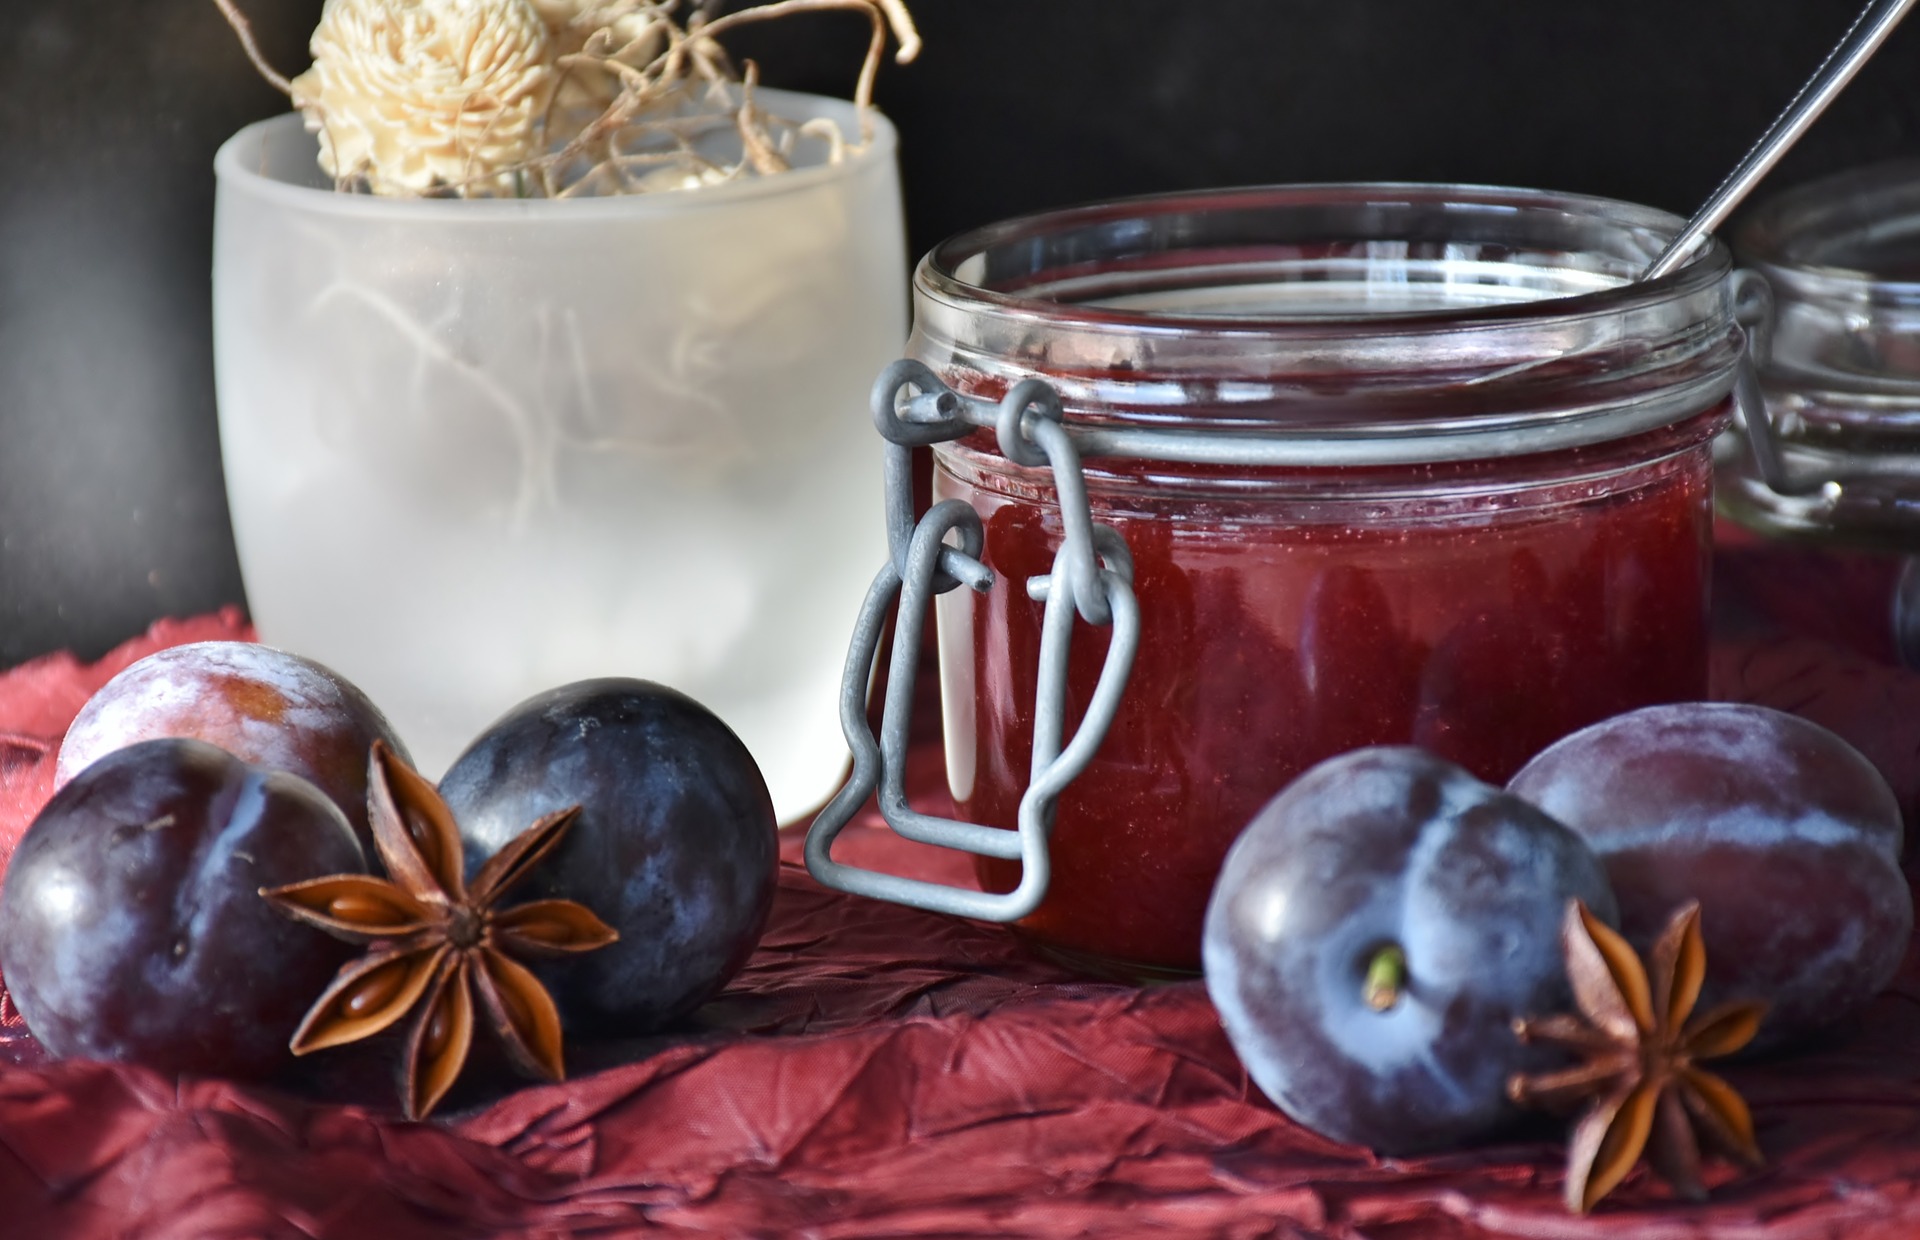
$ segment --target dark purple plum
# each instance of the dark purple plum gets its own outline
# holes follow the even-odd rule
[[[1903,829],[1897,800],[1879,772],[1844,740],[1816,724],[1779,711],[1746,704],[1690,703],[1651,707],[1621,715],[1573,734],[1534,757],[1508,787],[1583,835],[1605,865],[1620,903],[1623,934],[1645,951],[1677,906],[1697,898],[1708,966],[1702,1004],[1753,997],[1771,1005],[1754,1048],[1782,1046],[1855,1011],[1891,980],[1908,946],[1913,918],[1911,894],[1899,865]]]
[[[405,761],[407,753],[387,719],[359,689],[323,665],[297,655],[251,642],[218,641],[187,644],[159,651],[128,666],[92,696],[70,725],[60,750],[55,775],[56,790],[103,756],[138,741],[181,736],[211,743],[252,764],[293,773],[314,783],[340,807],[370,854],[372,848],[366,805],[369,752],[374,739],[382,740]]]
[[[122,748],[86,769],[60,789],[30,826],[13,857],[0,896],[0,972],[30,1029],[51,1054],[138,1063],[164,1071],[239,1076],[265,1076],[292,1062],[288,1039],[353,948],[284,917],[258,895],[259,889],[365,868],[362,851],[339,809],[307,780],[247,764],[213,745],[187,739],[161,739]]]
[[[578,804],[583,810],[558,850],[522,884],[518,899],[563,898],[583,903],[619,933],[618,943],[583,956],[533,965],[552,992],[570,1032],[619,1036],[650,1031],[683,1016],[719,990],[742,966],[757,943],[771,906],[778,858],[775,814],[766,784],[744,744],[710,711],[682,693],[649,682],[615,678],[580,682],[540,694],[507,712],[457,759],[439,786],[462,831],[470,871],[539,817]]]
[[[1202,945],[1207,986],[1230,1038],[1255,1082],[1291,1117],[1325,1135],[1396,1155],[1443,1149],[1491,1135],[1519,1116],[1505,1089],[1511,1074],[1554,1066],[1554,1057],[1520,1043],[1510,1027],[1516,1018],[1567,1010],[1571,999],[1558,935],[1569,901],[1578,898],[1611,923],[1615,905],[1599,862],[1577,836],[1532,806],[1419,749],[1365,748],[1323,762],[1300,776],[1256,816],[1230,850],[1209,906]]]

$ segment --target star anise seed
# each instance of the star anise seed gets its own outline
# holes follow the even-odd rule
[[[616,941],[617,934],[582,904],[553,898],[496,910],[497,901],[558,845],[579,813],[578,806],[546,816],[510,841],[483,865],[470,887],[464,880],[464,849],[453,816],[433,785],[377,741],[370,759],[369,808],[376,848],[391,878],[336,874],[259,892],[285,914],[347,940],[371,945],[368,954],[344,966],[308,1012],[290,1044],[296,1056],[376,1035],[418,1009],[406,1039],[401,1098],[408,1118],[424,1118],[445,1095],[466,1063],[473,1039],[476,996],[518,1069],[555,1081],[564,1078],[563,1039],[558,1011],[545,988],[514,956],[548,956],[589,951]]]
[[[1706,1196],[1700,1175],[1702,1141],[1746,1167],[1762,1165],[1749,1110],[1730,1084],[1696,1066],[1699,1061],[1729,1054],[1746,1045],[1757,1031],[1766,1006],[1756,1002],[1730,1002],[1691,1019],[1707,970],[1696,901],[1677,910],[1654,947],[1652,979],[1627,942],[1576,900],[1569,907],[1561,936],[1578,1014],[1517,1021],[1514,1030],[1522,1040],[1561,1046],[1577,1055],[1578,1065],[1558,1072],[1513,1076],[1507,1092],[1519,1104],[1558,1108],[1589,1102],[1570,1139],[1565,1202],[1571,1211],[1584,1214],[1616,1187],[1645,1152],[1657,1173],[1683,1198],[1699,1200]]]

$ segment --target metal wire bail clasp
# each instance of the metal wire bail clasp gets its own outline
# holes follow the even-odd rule
[[[850,780],[817,816],[808,832],[804,856],[811,875],[832,889],[981,920],[1014,921],[1031,913],[1045,896],[1051,875],[1047,847],[1058,797],[1089,763],[1114,719],[1137,648],[1140,628],[1129,551],[1117,531],[1092,521],[1075,436],[1062,424],[1058,394],[1042,380],[1023,380],[996,404],[955,394],[922,364],[904,359],[885,369],[873,388],[872,411],[886,448],[886,506],[891,556],[866,595],[852,639],[841,685],[840,722],[854,759]],[[963,585],[985,593],[995,577],[982,561],[983,531],[978,513],[958,499],[937,504],[916,524],[912,513],[911,448],[949,441],[983,428],[995,429],[1003,455],[1018,464],[1052,469],[1065,534],[1049,574],[1028,579],[1027,594],[1044,604],[1031,777],[1019,807],[1017,831],[923,815],[906,805],[904,778],[910,710],[925,618],[935,596]],[[871,871],[832,860],[833,840],[875,791],[884,820],[896,833],[919,842],[1022,863],[1020,884],[1010,893],[986,893]],[[1113,628],[1105,662],[1081,724],[1069,740],[1064,735],[1067,659],[1076,619]],[[880,733],[876,739],[867,723],[866,695],[888,609],[897,595],[899,604]]]
[[[1775,494],[1787,499],[1805,494],[1810,488],[1791,477],[1786,461],[1783,439],[1771,416],[1759,377],[1760,368],[1768,352],[1771,319],[1774,311],[1774,298],[1768,282],[1760,272],[1744,267],[1733,272],[1731,279],[1735,318],[1745,336],[1734,388],[1736,419],[1746,438],[1759,477]]]

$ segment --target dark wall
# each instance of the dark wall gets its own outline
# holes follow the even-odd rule
[[[215,427],[210,345],[211,157],[220,140],[248,121],[284,108],[284,98],[262,84],[245,61],[211,0],[3,0],[0,34],[0,667],[59,646],[96,654],[162,615],[199,612],[241,598],[242,588],[229,534]],[[298,60],[321,4],[258,0],[261,37],[284,64]]]
[[[1609,194],[1685,211],[1704,196],[1838,37],[1858,7],[1852,0],[1185,0],[916,0],[927,49],[917,65],[885,71],[878,98],[901,127],[908,214],[916,253],[956,229],[1048,205],[1113,195],[1231,183],[1355,178],[1506,182]],[[158,617],[243,601],[223,503],[212,395],[208,293],[213,150],[228,133],[282,105],[256,78],[210,0],[5,0],[0,37],[0,667],[60,646],[94,655]],[[1920,150],[1920,29],[1902,30],[1768,184],[1770,190],[1843,166]],[[774,84],[846,93],[864,40],[860,19],[830,14],[760,29],[734,43]],[[269,56],[297,71],[319,0],[251,0]]]

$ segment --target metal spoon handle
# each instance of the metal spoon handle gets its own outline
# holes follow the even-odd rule
[[[1842,38],[1766,132],[1756,142],[1654,262],[1640,275],[1643,281],[1669,274],[1680,266],[1684,256],[1698,237],[1715,229],[1809,127],[1889,35],[1917,0],[1875,0],[1857,17]]]

